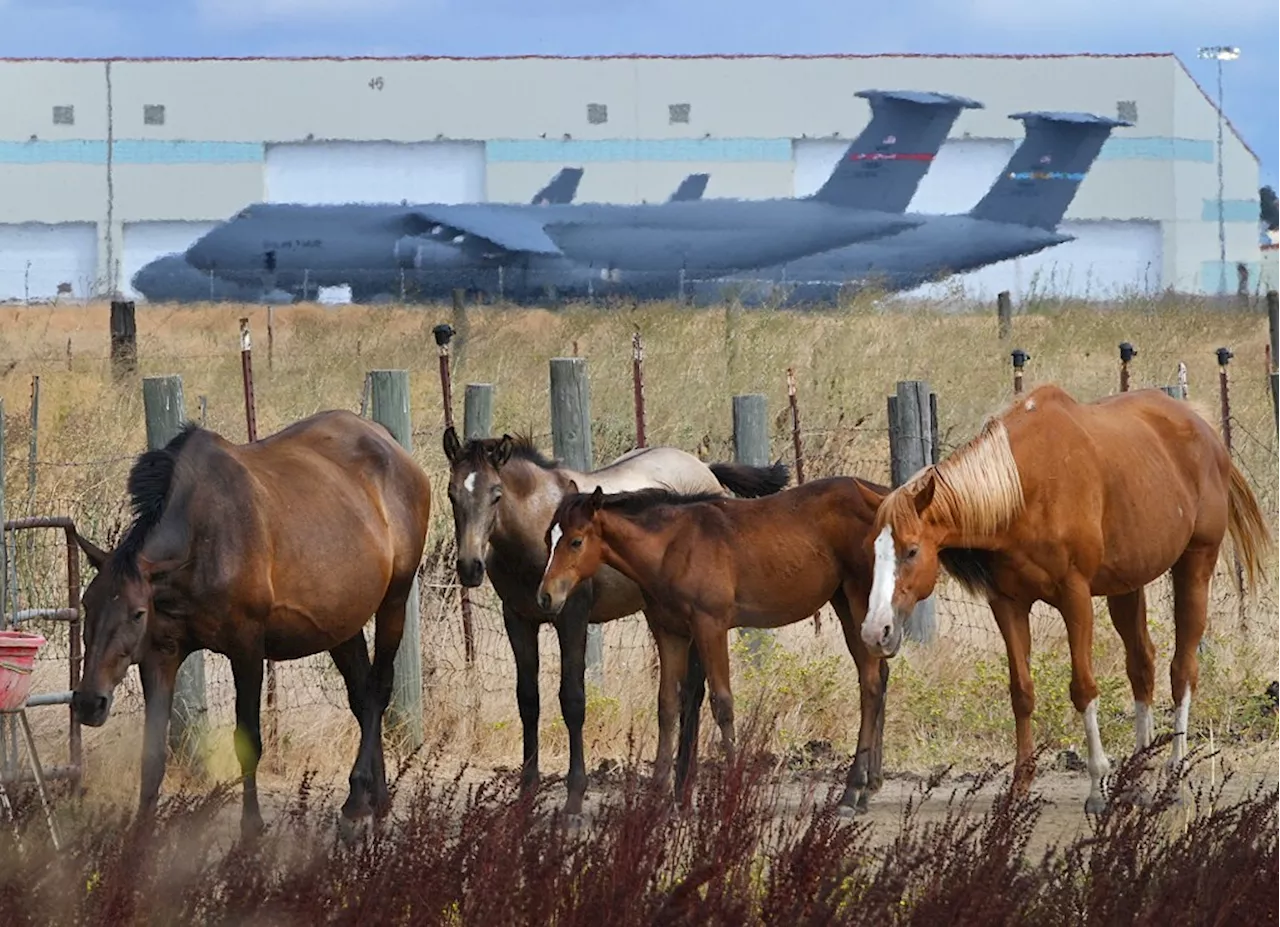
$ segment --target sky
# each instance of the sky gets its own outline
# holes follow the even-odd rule
[[[899,0],[888,3],[852,3],[845,0],[0,0],[0,57],[419,55],[480,56],[527,54],[656,54],[991,53],[995,54],[1172,52],[1178,55],[1201,85],[1214,93],[1214,63],[1196,59],[1198,45],[1235,45],[1242,57],[1224,66],[1224,111],[1260,158],[1262,183],[1276,185],[1280,151],[1280,5],[1274,0]]]

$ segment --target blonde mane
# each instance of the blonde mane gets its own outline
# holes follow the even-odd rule
[[[884,499],[878,524],[897,523],[902,517],[915,517],[913,498],[931,474],[934,479],[934,496],[928,508],[931,522],[952,528],[963,538],[974,540],[1002,532],[1021,514],[1025,505],[1020,476],[1002,417],[994,417],[987,420],[979,434],[938,464],[922,470]]]

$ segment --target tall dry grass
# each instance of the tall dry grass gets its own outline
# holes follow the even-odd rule
[[[459,415],[464,382],[495,383],[495,429],[531,433],[550,450],[547,359],[576,353],[589,359],[595,457],[601,464],[633,446],[631,335],[638,328],[645,339],[648,443],[678,445],[710,460],[731,458],[731,395],[764,391],[773,417],[772,453],[792,460],[784,371],[796,369],[808,477],[845,473],[888,480],[886,397],[898,379],[926,378],[938,395],[943,450],[965,440],[1011,396],[1010,348],[1028,350],[1027,386],[1054,380],[1082,400],[1118,390],[1117,343],[1129,340],[1140,350],[1131,370],[1133,388],[1175,383],[1179,361],[1187,364],[1192,398],[1209,418],[1217,416],[1217,347],[1233,349],[1231,398],[1236,455],[1271,519],[1278,508],[1276,430],[1264,373],[1265,317],[1170,300],[1106,308],[1067,305],[1033,307],[1016,318],[1012,341],[997,341],[994,315],[951,305],[914,305],[867,296],[833,311],[806,313],[625,305],[548,310],[478,307],[468,310],[453,370]],[[473,761],[514,765],[520,752],[513,669],[496,601],[486,585],[477,602],[479,660],[473,669],[463,665],[441,435],[443,421],[432,326],[455,319],[447,308],[281,306],[274,310],[274,342],[268,366],[266,309],[254,306],[138,307],[138,375],[116,384],[109,375],[107,306],[0,309],[0,391],[7,413],[5,488],[8,514],[71,513],[86,534],[109,542],[122,525],[124,476],[145,439],[139,376],[181,373],[188,417],[197,418],[205,396],[208,426],[236,441],[245,437],[237,318],[251,319],[259,434],[325,408],[359,409],[364,372],[380,367],[409,369],[416,457],[432,476],[436,510],[424,586],[423,613],[429,725]],[[945,583],[938,592],[942,642],[931,648],[909,646],[893,663],[886,731],[887,770],[1006,759],[1013,749],[1004,652],[988,611]],[[856,735],[857,680],[829,611],[818,634],[810,621],[779,631],[757,665],[735,655],[735,691],[741,705],[758,701],[779,717],[769,747],[797,764],[849,750]],[[1275,747],[1277,723],[1263,692],[1277,673],[1276,568],[1270,563],[1266,588],[1240,611],[1227,558],[1218,572],[1192,735],[1218,743]],[[280,737],[267,767],[283,775],[317,762],[338,772],[354,754],[355,730],[337,673],[323,657],[282,666]],[[590,694],[587,722],[588,761],[622,757],[632,731],[643,749],[653,748],[655,693],[651,647],[642,620],[630,619],[607,626],[604,679]],[[1037,687],[1036,736],[1056,748],[1083,748],[1082,732],[1068,697],[1068,670],[1060,618],[1048,609],[1036,612],[1033,668]],[[1100,607],[1096,648],[1104,741],[1115,756],[1131,747],[1131,710],[1122,651]],[[557,704],[558,655],[550,632],[543,636],[543,771],[560,772],[567,746]],[[52,539],[42,536],[20,557],[22,604],[62,604]],[[235,774],[229,736],[233,692],[225,663],[209,658],[209,699],[218,735],[209,748],[215,776]],[[87,739],[114,772],[135,759],[138,721],[123,717]],[[1168,581],[1150,587],[1151,621],[1162,667],[1173,652]],[[31,376],[40,377],[40,416],[33,493],[27,476]],[[132,794],[135,779],[112,774],[98,784]],[[136,683],[117,709],[126,715],[140,707]],[[46,736],[62,720],[44,715]]]

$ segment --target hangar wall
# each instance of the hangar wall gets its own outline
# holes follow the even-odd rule
[[[964,112],[910,207],[925,212],[963,211],[978,200],[1022,134],[1011,113],[1029,110],[1074,110],[1129,117],[1135,126],[1115,131],[1066,215],[1083,239],[1007,269],[989,268],[985,280],[1071,265],[1052,279],[1127,279],[1144,289],[1213,290],[1218,276],[1215,108],[1174,55],[1076,56],[875,56],[634,58],[137,60],[0,62],[0,222],[8,263],[41,262],[39,293],[95,268],[78,293],[127,289],[131,268],[257,200],[336,202],[352,199],[524,202],[566,163],[585,167],[578,200],[633,202],[664,200],[688,172],[711,174],[705,196],[759,198],[808,192],[869,116],[868,104],[852,92],[869,88],[940,90],[979,99],[986,108]],[[1232,291],[1238,260],[1257,272],[1257,160],[1231,129],[1224,146],[1226,241]],[[30,272],[17,292],[12,269],[0,272],[0,300],[32,293]],[[32,232],[31,222],[66,228],[63,233]],[[1092,274],[1104,257],[1111,270]]]

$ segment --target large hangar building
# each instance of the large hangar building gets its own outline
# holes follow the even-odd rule
[[[251,202],[527,202],[560,166],[582,166],[579,201],[661,202],[689,172],[710,173],[706,197],[783,197],[813,193],[870,113],[861,88],[933,90],[972,97],[986,108],[963,112],[911,205],[911,211],[941,213],[968,211],[997,176],[1021,137],[1022,125],[1008,115],[1029,110],[1085,111],[1130,121],[1114,132],[1080,188],[1062,227],[1078,241],[958,278],[974,296],[1005,288],[1024,298],[1034,291],[1104,298],[1135,291],[1217,292],[1222,277],[1233,294],[1243,265],[1252,288],[1259,278],[1258,159],[1227,122],[1222,154],[1226,268],[1219,262],[1217,108],[1175,55],[718,57],[0,60],[0,301],[131,294],[131,275],[159,255],[180,250]]]

